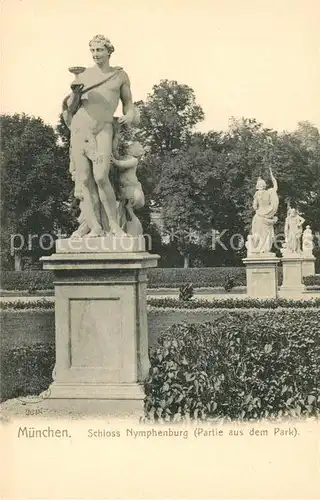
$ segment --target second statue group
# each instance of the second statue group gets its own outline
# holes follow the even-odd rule
[[[133,211],[144,206],[144,195],[136,174],[139,159],[143,154],[143,148],[137,141],[131,140],[130,130],[139,124],[140,117],[138,110],[133,104],[129,77],[122,67],[110,66],[110,56],[115,50],[109,39],[102,35],[97,35],[88,43],[95,64],[92,68],[74,67],[68,69],[76,76],[71,86],[72,93],[64,99],[62,112],[64,120],[70,131],[71,136],[70,159],[70,170],[75,186],[75,197],[80,200],[79,228],[73,233],[72,238],[95,237],[110,235],[120,236],[125,235],[138,236],[142,234],[142,225]],[[123,115],[119,118],[114,118],[120,99],[122,103]]]

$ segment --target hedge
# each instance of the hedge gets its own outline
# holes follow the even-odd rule
[[[4,301],[0,301],[0,310],[37,310],[42,309],[49,310],[54,309],[55,305],[54,300],[40,299],[38,300],[31,300],[33,301],[26,300]]]
[[[178,421],[187,418],[204,420],[209,419],[244,420],[286,417],[319,416],[320,390],[319,386],[320,366],[319,329],[319,311],[298,311],[286,309],[274,311],[272,315],[268,312],[228,311],[218,322],[199,324],[179,324],[172,327],[159,338],[157,347],[151,350],[150,357],[151,366],[148,379],[145,384],[145,412],[147,421]]]
[[[180,286],[191,282],[194,287],[223,287],[227,280],[231,277],[234,281],[234,286],[246,286],[246,275],[245,268],[237,267],[218,267],[216,268],[191,268],[187,269],[181,268],[156,268],[148,271],[148,286],[151,288],[179,288]],[[45,290],[53,288],[54,276],[52,271],[3,271],[1,278],[1,289],[8,290]]]
[[[191,283],[195,288],[208,287],[223,287],[229,278],[234,279],[234,286],[246,286],[246,271],[244,267],[218,267],[214,268],[157,268],[153,269],[148,272],[148,287],[153,288],[177,288],[187,283]]]
[[[272,299],[232,298],[209,300],[204,299],[184,300],[169,297],[163,298],[147,298],[147,305],[154,308],[171,309],[188,309],[192,310],[199,309],[256,309],[254,308],[263,309],[292,308],[298,309],[315,308],[320,308],[320,297],[307,300],[283,299],[284,298]],[[0,310],[34,310],[43,309],[47,310],[54,309],[54,300],[40,299],[31,301],[27,300],[5,301],[0,302]]]
[[[15,398],[20,396],[35,395],[39,394],[49,386],[52,381],[52,372],[55,361],[55,348],[54,344],[48,344],[39,343],[27,346],[16,347],[10,350],[4,350],[1,356],[1,371],[0,402],[10,398]]]
[[[215,268],[191,268],[187,269],[181,268],[155,268],[148,271],[148,288],[177,288],[191,282],[194,288],[223,287],[228,283],[233,282],[233,286],[246,286],[246,271],[244,267],[219,267]],[[2,271],[1,276],[1,289],[6,290],[29,290],[29,291],[53,289],[54,276],[52,271]],[[306,285],[320,285],[320,275],[308,277],[304,279]],[[280,267],[279,272],[279,284],[282,284],[282,270]]]
[[[1,271],[1,289],[6,290],[28,290],[32,291],[37,290],[46,290],[53,289],[54,276],[53,273],[54,272],[41,270],[42,271]]]
[[[145,413],[148,420],[176,421],[185,417],[209,419],[254,419],[287,416],[318,416],[320,399],[319,388],[320,363],[319,340],[319,311],[307,310],[278,309],[271,312],[266,310],[246,311],[226,311],[216,322],[175,325],[161,335],[157,347],[150,349],[150,371],[146,384]],[[1,399],[38,394],[47,388],[52,381],[52,371],[54,364],[54,345],[38,343],[3,351],[1,359]]]
[[[218,308],[229,309],[248,308],[252,309],[256,308],[260,309],[293,308],[305,309],[306,308],[320,308],[320,297],[318,298],[306,300],[284,299],[285,298],[272,299],[232,298],[210,300],[202,299],[191,300],[185,301],[170,297],[166,297],[164,298],[149,298],[147,302],[149,306],[157,308],[190,309],[214,309]]]
[[[308,276],[304,278],[304,282],[306,286],[319,287],[320,287],[320,274],[316,274],[318,275]]]

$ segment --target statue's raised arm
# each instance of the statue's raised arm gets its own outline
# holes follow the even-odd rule
[[[277,180],[273,174],[272,171],[271,167],[269,170],[272,183],[273,187],[274,190],[275,188],[275,191],[278,191],[278,184]]]
[[[278,189],[278,184],[276,178],[274,176],[271,168],[269,168],[271,180],[272,180],[273,188],[276,192]]]

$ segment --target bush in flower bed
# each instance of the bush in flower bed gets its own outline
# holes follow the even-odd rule
[[[309,276],[308,276],[304,278],[304,283],[306,286],[319,287],[320,289],[320,274],[315,275]]]
[[[221,418],[242,420],[272,418],[291,416],[318,416],[320,397],[319,379],[320,374],[319,323],[319,312],[314,310],[300,311],[285,309],[272,312],[226,311],[225,315],[215,323],[193,324],[179,324],[172,327],[159,338],[158,346],[150,351],[151,366],[148,379],[145,384],[145,412],[147,420],[178,421],[187,417],[193,419],[217,419]]]
[[[14,310],[32,310],[44,309],[49,310],[54,309],[54,300],[39,299],[39,300],[30,301],[26,300],[4,301],[0,302],[0,310],[9,310],[7,309]]]
[[[43,390],[47,389],[52,380],[52,371],[54,366],[55,352],[54,344],[50,344],[36,343],[37,344],[15,347],[8,350],[3,350],[1,357],[1,385],[0,389],[1,401],[11,398],[40,394]]]
[[[224,287],[228,292],[232,287],[242,286],[246,286],[246,271],[244,267],[221,267],[211,268],[157,268],[148,270],[148,288],[179,288],[187,283],[192,283],[195,288]],[[1,276],[1,289],[6,290],[27,290],[31,292],[38,290],[49,290],[53,289],[54,276],[52,271],[2,271]],[[319,278],[309,277],[305,281],[307,285],[319,284]],[[282,269],[279,267],[279,278],[278,280],[279,286],[282,282]],[[316,279],[315,283],[312,282]]]
[[[242,308],[276,309],[277,308],[296,308],[303,309],[313,307],[320,308],[320,297],[307,300],[300,300],[279,298],[275,299],[232,298],[209,300],[203,299],[199,299],[188,301],[188,302],[171,297],[159,298],[148,298],[148,305],[156,308],[191,309],[208,309],[223,308],[227,309]]]

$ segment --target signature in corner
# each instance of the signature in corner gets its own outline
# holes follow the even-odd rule
[[[47,399],[50,397],[51,391],[49,387],[48,389],[44,391],[38,395],[32,396],[27,396],[23,397],[21,396],[17,397],[17,398],[22,405],[37,404],[38,404]]]

